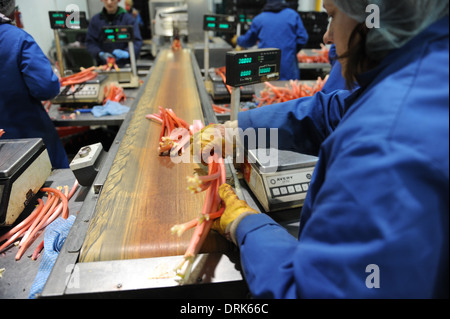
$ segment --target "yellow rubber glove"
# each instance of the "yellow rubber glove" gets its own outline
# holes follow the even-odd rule
[[[238,36],[236,35],[235,34],[231,40],[231,42],[233,46],[237,46],[237,42]]]
[[[238,225],[243,218],[249,215],[258,214],[258,212],[250,207],[244,200],[240,200],[234,191],[232,187],[228,184],[222,184],[219,189],[219,194],[223,201],[225,205],[225,210],[222,216],[214,222],[212,228],[228,239],[236,244],[235,235],[236,230]]]
[[[204,165],[206,165],[207,158],[215,153],[220,154],[219,156],[222,156],[222,150],[225,148],[224,129],[223,125],[217,124],[210,124],[202,129],[202,130],[194,134],[194,135],[191,139],[191,153],[197,161],[199,158]]]
[[[196,160],[200,159],[203,164],[206,165],[207,159],[216,152],[220,156],[224,157],[227,155],[232,155],[235,148],[236,138],[234,138],[232,134],[237,127],[237,121],[232,122],[227,122],[224,124],[211,124],[202,129],[201,131],[196,133],[191,139],[191,155],[193,155]]]

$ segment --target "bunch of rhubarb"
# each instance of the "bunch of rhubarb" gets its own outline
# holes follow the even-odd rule
[[[104,103],[105,105],[108,100],[115,102],[127,101],[126,100],[126,96],[122,87],[112,82],[108,85],[104,87],[104,96],[103,105]]]
[[[328,79],[328,75],[323,79],[319,77],[314,85],[312,86],[297,80],[292,80],[287,84],[283,87],[278,87],[269,82],[265,82],[265,88],[261,92],[259,97],[255,95],[254,99],[259,102],[258,107],[279,103],[285,102],[303,97],[312,96],[318,92],[322,90],[323,87]]]
[[[204,176],[195,175],[187,178],[189,184],[188,188],[193,194],[206,191],[206,197],[200,216],[186,223],[173,226],[171,229],[172,233],[180,236],[186,231],[190,229],[195,228],[189,244],[182,261],[175,270],[177,275],[183,283],[189,279],[195,259],[204,243],[214,221],[222,216],[225,208],[221,203],[222,201],[218,192],[220,185],[226,182],[226,173],[224,161],[222,157],[215,154],[208,158],[208,175]]]
[[[297,56],[299,62],[302,63],[330,63],[329,58],[329,49],[325,46],[322,43],[321,48],[321,50],[317,50],[315,49],[311,50],[316,54],[312,55],[307,55],[303,50],[298,53]]]
[[[93,67],[87,68],[75,74],[69,76],[63,77],[60,79],[61,87],[68,86],[70,86],[69,85],[73,87],[75,84],[79,84],[84,83],[87,81],[92,80],[96,78],[98,74],[99,73],[95,72],[96,67],[94,65]]]
[[[193,125],[189,125],[186,121],[176,115],[172,109],[166,108],[159,106],[159,113],[155,113],[146,115],[146,118],[161,124],[161,128],[158,151],[159,155],[166,155],[170,154],[174,155],[184,151],[185,147],[189,145],[191,137],[195,133],[203,128],[203,123],[198,120],[194,121]]]
[[[225,208],[220,197],[218,192],[220,185],[226,182],[226,172],[224,160],[219,154],[215,153],[206,159],[208,167],[208,174],[201,176],[195,173],[193,176],[187,176],[188,187],[187,188],[192,194],[196,194],[205,191],[206,195],[202,210],[198,217],[183,224],[174,225],[171,229],[171,233],[180,236],[190,229],[194,229],[191,239],[182,261],[175,270],[181,282],[185,282],[189,279],[195,259],[204,243],[211,228],[214,221],[222,216]],[[159,114],[150,114],[146,116],[147,119],[152,120],[162,125],[160,137],[160,145],[158,151],[160,155],[165,152],[179,152],[190,140],[191,136],[200,131],[204,127],[201,121],[194,121],[194,125],[190,126],[182,119],[176,116],[173,110],[159,107],[160,111]]]
[[[70,192],[68,186],[64,186],[64,194],[61,190],[54,188],[42,188],[41,191],[48,194],[46,203],[39,197],[37,206],[29,216],[5,234],[0,237],[0,244],[4,242],[0,247],[0,252],[5,250],[20,239],[19,245],[19,250],[15,257],[16,260],[20,260],[24,253],[46,228],[50,224],[56,219],[61,216],[62,218],[67,219],[69,215],[68,202],[75,192],[78,186],[78,182],[76,180]],[[36,260],[44,245],[43,240],[32,255],[32,259]]]

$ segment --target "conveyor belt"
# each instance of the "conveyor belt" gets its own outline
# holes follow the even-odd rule
[[[137,106],[101,193],[80,254],[80,262],[85,262],[130,259],[183,255],[193,232],[188,232],[179,238],[169,232],[174,224],[186,222],[196,217],[201,211],[204,199],[204,193],[194,195],[186,190],[186,176],[191,175],[199,164],[189,163],[174,164],[169,157],[158,156],[157,149],[161,126],[144,118],[146,114],[158,112],[158,106],[173,109],[177,115],[190,123],[195,119],[204,120],[192,66],[190,51],[184,50],[177,52],[167,50],[161,52],[153,69],[143,94]],[[211,231],[203,252],[223,251],[229,248],[229,244],[220,236]]]

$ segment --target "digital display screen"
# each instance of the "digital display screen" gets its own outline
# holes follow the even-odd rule
[[[50,25],[51,29],[79,29],[88,27],[88,23],[86,17],[86,12],[76,12],[54,11],[49,11],[49,15]]]
[[[253,84],[269,81],[274,81],[279,79],[279,74],[281,59],[281,49],[263,49],[239,51],[231,51],[226,54],[226,73],[227,85],[234,87],[238,87]]]
[[[244,58],[240,58],[239,60],[239,64],[247,64],[252,63],[252,58],[250,57],[246,57]]]
[[[276,70],[276,66],[274,65],[265,65],[267,66],[263,66],[259,68],[259,74],[262,75],[271,73],[275,71]]]
[[[206,31],[217,31],[229,33],[233,33],[236,32],[236,19],[234,16],[222,15],[204,15],[204,21],[203,30]]]
[[[128,42],[133,41],[133,34],[134,30],[133,26],[111,26],[109,27],[103,27],[103,31],[104,39],[105,43],[117,43]]]

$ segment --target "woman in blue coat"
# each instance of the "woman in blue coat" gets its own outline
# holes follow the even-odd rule
[[[266,214],[257,214],[244,201],[238,201],[230,187],[224,184],[219,190],[227,209],[214,228],[231,239],[239,246],[244,274],[251,292],[256,298],[448,298],[449,236],[449,31],[448,2],[438,0],[386,1],[324,0],[324,6],[332,20],[326,37],[335,44],[346,83],[358,82],[359,88],[352,92],[348,90],[334,91],[327,95],[321,92],[311,97],[239,113],[238,124],[242,130],[258,128],[278,128],[278,148],[315,155],[319,158],[301,214],[299,235],[296,239]],[[380,28],[369,28],[366,23],[368,3],[379,4]]]
[[[11,24],[15,0],[1,0],[0,7],[0,128],[5,130],[4,139],[34,138],[42,138],[47,148],[53,168],[68,168],[69,164],[66,153],[55,128],[41,101],[52,99],[59,94],[60,86],[59,80],[53,71],[50,62],[34,40],[29,34]]]
[[[134,38],[133,42],[136,60],[139,56],[143,41],[140,32],[138,21],[123,8],[118,5],[121,0],[102,0],[104,7],[101,12],[93,16],[89,24],[86,40],[86,46],[92,57],[97,60],[97,64],[105,64],[108,57],[115,57],[119,65],[123,65],[129,63],[130,53],[129,55],[128,43],[103,43],[104,36],[102,30],[103,27],[108,26],[121,26],[130,25],[134,27]]]
[[[299,14],[294,10],[290,9],[284,0],[268,0],[261,14],[257,15],[253,20],[250,28],[245,35],[240,36],[237,40],[237,44],[242,47],[251,47],[257,44],[259,48],[277,48],[281,49],[281,61],[280,80],[291,80],[300,79],[300,71],[298,65],[297,54],[308,41],[309,37],[301,19]]]

